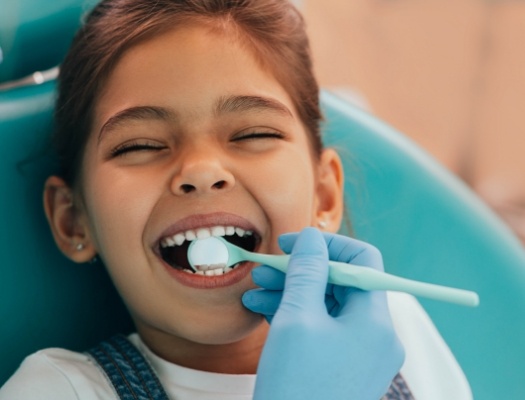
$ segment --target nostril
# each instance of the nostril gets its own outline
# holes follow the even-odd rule
[[[182,191],[182,192],[186,194],[191,192],[195,190],[196,189],[195,186],[194,186],[190,184],[182,184],[180,187]]]
[[[213,188],[216,189],[220,189],[224,188],[225,184],[226,186],[226,181],[224,180],[220,180],[222,181],[219,181],[212,185]]]
[[[214,179],[208,179],[204,176],[205,177],[201,176],[193,182],[189,180],[185,181],[193,183],[185,183],[179,182],[174,184],[174,193],[178,195],[187,195],[201,193],[208,193],[226,191],[234,186],[234,182],[228,179],[222,179],[218,180]]]

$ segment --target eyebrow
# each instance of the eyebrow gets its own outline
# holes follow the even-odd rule
[[[270,111],[277,112],[286,116],[293,117],[292,113],[285,105],[278,101],[270,98],[258,96],[234,95],[232,96],[225,96],[219,98],[215,106],[215,113],[219,115],[236,112],[251,111]]]
[[[222,96],[216,102],[214,106],[214,111],[215,115],[220,116],[225,114],[238,112],[267,111],[276,112],[288,117],[293,117],[292,112],[285,105],[278,101],[267,97],[242,95]],[[153,120],[167,121],[176,119],[176,112],[166,107],[154,106],[134,106],[118,112],[112,116],[104,123],[99,132],[98,141],[100,141],[104,133],[113,129],[118,126],[130,121]]]
[[[98,139],[99,141],[104,133],[111,130],[117,126],[129,121],[148,120],[159,120],[164,121],[176,118],[174,112],[167,108],[155,106],[137,106],[135,107],[128,108],[118,112],[106,121],[100,130]]]

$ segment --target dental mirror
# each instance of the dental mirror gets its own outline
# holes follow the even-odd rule
[[[421,282],[400,277],[366,267],[340,262],[330,261],[329,283],[338,285],[355,287],[364,290],[387,290],[405,292],[413,295],[474,307],[479,304],[479,297],[475,292],[427,283]],[[273,255],[250,252],[227,242],[223,237],[209,237],[204,239],[195,239],[188,248],[188,260],[191,266],[195,271],[199,271],[202,267],[231,267],[242,261],[250,261],[264,264],[286,273],[290,255]]]

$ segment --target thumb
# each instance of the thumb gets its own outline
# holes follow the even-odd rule
[[[329,272],[328,261],[328,252],[326,243],[320,231],[314,228],[306,228],[299,235],[293,247],[287,271],[283,296],[280,308],[291,312],[310,311],[314,309],[322,309],[326,313],[326,309],[324,301]]]

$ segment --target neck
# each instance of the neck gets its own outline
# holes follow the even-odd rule
[[[231,374],[255,374],[262,349],[268,332],[269,326],[266,322],[262,322],[258,327],[247,336],[240,340],[231,343],[221,344],[206,344],[195,342],[179,337],[167,334],[165,332],[144,330],[137,326],[138,331],[141,338],[151,351],[165,360],[184,367],[204,371]]]

